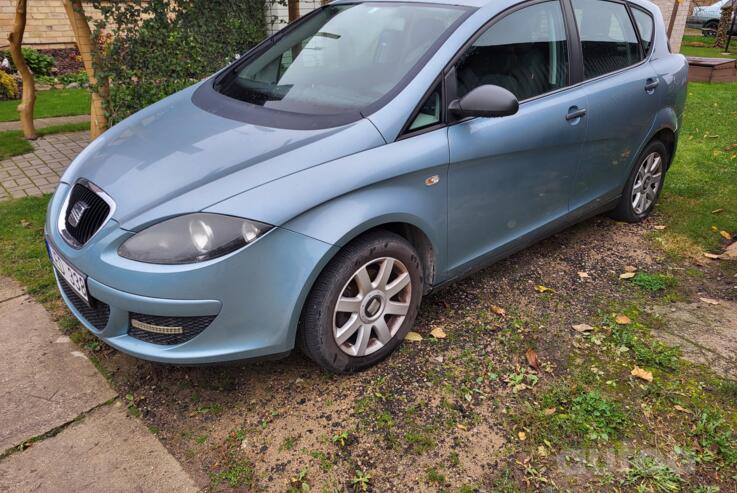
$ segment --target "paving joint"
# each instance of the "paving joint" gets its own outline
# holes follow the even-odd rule
[[[51,438],[59,434],[70,426],[83,420],[98,409],[111,405],[120,397],[117,394],[116,396],[104,402],[95,405],[71,419],[39,435],[34,436],[24,440],[0,453],[0,461],[1,461],[16,453],[20,453],[27,449],[34,444]]]

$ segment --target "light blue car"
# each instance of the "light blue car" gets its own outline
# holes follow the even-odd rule
[[[561,0],[520,2],[516,0],[404,1],[338,1],[309,14],[271,37],[214,76],[133,115],[87,147],[65,173],[48,209],[46,239],[63,299],[84,325],[111,347],[143,359],[178,364],[210,363],[286,354],[297,345],[320,366],[336,372],[356,371],[377,363],[393,351],[413,326],[423,295],[589,216],[609,211],[617,219],[635,222],[647,217],[656,202],[676,148],[687,88],[687,64],[683,56],[670,53],[660,11],[649,1]]]

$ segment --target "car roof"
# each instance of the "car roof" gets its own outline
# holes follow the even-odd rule
[[[354,3],[363,1],[375,3],[410,3],[427,4],[450,5],[479,8],[495,2],[495,0],[337,0],[330,3],[334,4],[349,3]]]
[[[345,3],[352,3],[365,1],[381,3],[385,2],[390,3],[394,3],[398,2],[405,3],[432,4],[447,5],[454,5],[468,7],[479,8],[498,3],[501,8],[505,8],[509,6],[509,2],[497,0],[336,0],[330,3],[336,4]],[[658,6],[647,0],[627,0],[632,3],[651,11]],[[525,0],[521,0],[514,3],[523,3]]]

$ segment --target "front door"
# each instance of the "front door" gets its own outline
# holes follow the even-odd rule
[[[458,98],[482,84],[494,84],[510,90],[521,102],[518,114],[500,118],[474,118],[451,125],[448,130],[450,161],[448,181],[448,263],[451,276],[461,274],[491,253],[504,251],[506,246],[512,247],[515,242],[566,215],[578,156],[585,137],[587,121],[581,110],[585,110],[587,102],[582,88],[568,87],[570,48],[561,6],[558,0],[534,3],[516,10],[493,22],[462,55],[454,68]]]

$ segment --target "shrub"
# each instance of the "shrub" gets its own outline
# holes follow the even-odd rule
[[[55,62],[54,58],[48,55],[31,48],[23,47],[22,52],[27,64],[35,76],[45,76],[50,74]],[[15,65],[9,52],[0,51],[0,59],[7,57],[11,64],[14,70],[16,70]]]
[[[102,19],[96,23],[94,36],[101,54],[96,68],[100,74],[110,80],[110,96],[105,106],[109,123],[113,124],[138,110],[190,85],[213,73],[256,44],[266,35],[266,3],[262,0],[222,0],[215,2],[204,0],[133,0],[129,2],[105,2],[95,0],[92,5],[101,11]]]
[[[49,75],[55,64],[54,58],[31,48],[22,48],[23,57],[24,57],[31,71],[36,75]]]
[[[0,70],[0,100],[17,99],[18,97],[18,89],[16,80],[9,74],[2,70]]]

